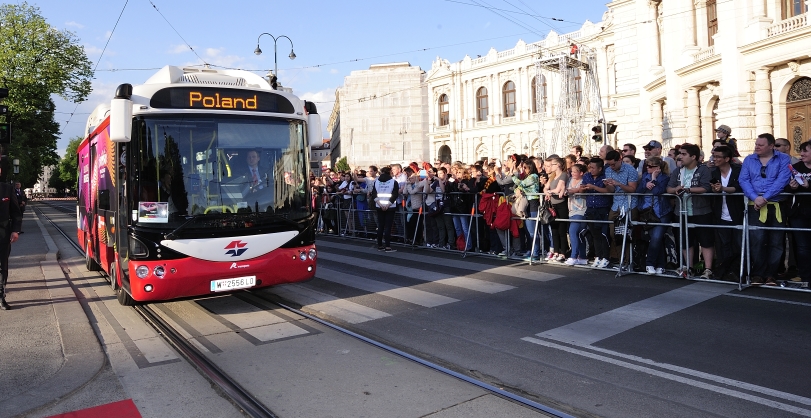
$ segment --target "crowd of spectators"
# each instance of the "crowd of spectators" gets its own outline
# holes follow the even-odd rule
[[[742,159],[728,126],[721,124],[711,150],[705,153],[698,145],[687,143],[675,146],[665,154],[660,141],[651,141],[644,146],[644,158],[637,158],[636,146],[627,143],[619,150],[605,144],[596,156],[584,156],[581,146],[574,146],[567,156],[551,155],[545,158],[514,154],[503,161],[491,157],[468,164],[460,162],[411,163],[405,168],[396,163],[379,170],[376,166],[339,173],[326,170],[323,176],[311,178],[314,205],[321,215],[322,233],[377,235],[380,250],[392,251],[389,243],[392,226],[402,241],[428,247],[483,252],[497,255],[602,268],[610,268],[633,253],[635,271],[658,275],[674,269],[680,275],[739,282],[744,216],[747,216],[751,261],[748,279],[751,284],[776,284],[780,279],[800,284],[811,281],[811,269],[796,269],[796,261],[811,257],[811,233],[797,228],[811,229],[811,195],[802,194],[811,192],[811,140],[798,145],[799,159],[790,155],[791,142],[764,132],[756,138],[754,152]],[[380,205],[381,187],[390,204]],[[395,182],[393,193],[386,185]]]

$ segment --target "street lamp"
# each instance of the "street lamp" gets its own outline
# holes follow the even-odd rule
[[[278,37],[274,37],[272,34],[266,33],[261,33],[257,39],[257,46],[254,52],[257,55],[261,55],[262,51],[259,45],[259,40],[263,35],[267,35],[271,37],[274,41],[274,74],[278,76],[277,61],[277,43],[278,39],[285,38],[291,43],[291,51],[288,57],[293,61],[296,57],[296,56],[293,50],[293,44],[291,39],[285,35],[282,35]]]
[[[19,174],[19,170],[20,160],[18,159],[14,159],[13,162],[13,173],[15,174]]]

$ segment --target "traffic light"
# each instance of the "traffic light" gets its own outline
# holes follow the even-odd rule
[[[9,123],[0,123],[0,144],[10,144],[11,142],[11,128]]]
[[[591,128],[591,129],[594,134],[591,139],[595,142],[603,142],[602,127],[601,125],[597,125]]]
[[[0,116],[7,116],[8,114],[8,106],[2,105],[0,105]]]

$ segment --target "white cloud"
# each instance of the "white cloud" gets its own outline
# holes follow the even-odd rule
[[[65,26],[70,27],[74,27],[78,29],[80,29],[84,28],[84,25],[81,24],[73,21],[70,21],[65,23]]]
[[[337,74],[340,72],[336,69],[331,69],[330,72],[330,74]]]
[[[84,51],[86,55],[93,55],[100,54],[103,50],[100,48],[96,47],[92,45],[84,45]]]
[[[183,44],[177,44],[179,45],[171,46],[170,48],[167,52],[167,53],[172,54],[178,54],[186,52],[190,52],[189,48],[187,45]]]
[[[311,101],[315,103],[321,118],[322,128],[322,134],[324,138],[328,138],[329,134],[327,131],[327,124],[334,107],[335,93],[336,89],[334,88],[327,89],[315,92],[306,92],[298,95],[300,99]]]
[[[224,55],[225,48],[206,48],[204,54],[204,59],[210,64],[212,64],[227,67],[238,67],[240,63],[244,61],[243,57],[236,55]]]
[[[103,37],[101,40],[105,41],[105,42],[110,39],[113,33],[111,32],[113,31],[106,31]]]

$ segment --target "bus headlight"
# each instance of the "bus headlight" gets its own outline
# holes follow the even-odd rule
[[[163,266],[156,266],[153,271],[154,274],[159,278],[163,278],[165,274],[165,270]]]
[[[309,250],[308,255],[310,260],[315,260],[317,252],[314,248]]]
[[[142,279],[146,278],[149,274],[149,270],[147,266],[142,266],[136,267],[136,276]]]
[[[307,259],[307,253],[301,251],[299,257],[301,261],[306,261]]]

